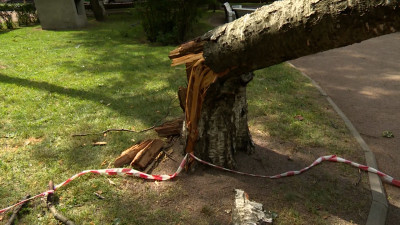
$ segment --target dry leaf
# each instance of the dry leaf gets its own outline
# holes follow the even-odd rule
[[[112,185],[116,185],[115,182],[111,181],[113,180],[108,179],[109,183]]]
[[[104,160],[101,164],[101,166],[105,166],[107,164],[107,160]]]
[[[296,115],[295,117],[294,115],[294,118],[300,121],[304,120],[304,117],[300,115]]]

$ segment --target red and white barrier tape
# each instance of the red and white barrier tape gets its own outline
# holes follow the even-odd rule
[[[238,174],[256,177],[275,179],[279,178],[292,176],[300,174],[319,164],[324,161],[338,162],[345,163],[362,170],[374,173],[378,175],[383,179],[389,183],[395,186],[400,187],[400,180],[397,180],[392,177],[373,168],[363,165],[338,157],[335,155],[324,156],[320,157],[316,160],[309,166],[297,171],[290,171],[276,175],[270,176],[253,174],[236,171],[221,167],[210,163],[200,159],[192,154],[191,154],[187,154],[182,161],[179,166],[177,170],[174,174],[170,175],[150,175],[133,169],[127,168],[104,169],[100,170],[86,170],[79,173],[75,175],[63,182],[55,186],[55,190],[49,190],[25,200],[24,200],[6,208],[0,210],[0,214],[1,214],[13,208],[26,202],[34,199],[40,197],[46,196],[50,193],[54,193],[54,191],[61,187],[66,185],[73,180],[85,174],[90,173],[104,175],[127,175],[139,177],[144,179],[153,180],[157,180],[162,181],[169,180],[174,178],[181,172],[185,165],[187,160],[188,155],[189,155],[193,158],[199,162],[210,166],[216,168],[226,171]]]
[[[290,171],[283,173],[271,176],[253,174],[236,171],[215,165],[200,159],[192,154],[189,155],[201,163],[208,165],[215,168],[234,173],[239,174],[256,177],[275,179],[285,177],[297,175],[302,173],[319,164],[324,161],[338,162],[345,163],[357,168],[362,169],[360,170],[371,172],[376,174],[389,183],[395,186],[400,187],[400,180],[397,180],[392,177],[373,168],[344,159],[336,156],[337,155],[332,155],[324,156],[320,157],[316,160],[310,165],[309,166],[297,171]]]
[[[181,163],[175,173],[171,175],[152,175],[148,174],[129,168],[116,168],[112,169],[90,170],[86,170],[74,175],[65,181],[55,186],[53,190],[49,190],[37,195],[8,207],[0,210],[0,214],[1,214],[15,207],[33,199],[46,196],[50,193],[54,193],[54,191],[66,185],[75,179],[85,174],[90,173],[102,175],[125,175],[134,176],[149,180],[155,180],[162,181],[169,180],[174,178],[181,172],[185,165],[187,160],[188,154],[183,159]]]

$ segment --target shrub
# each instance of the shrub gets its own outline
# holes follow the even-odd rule
[[[33,4],[15,4],[14,10],[17,14],[18,18],[18,21],[19,25],[28,25],[37,22],[36,8],[35,7]]]
[[[142,25],[149,41],[154,42],[159,42],[163,44],[172,44],[179,43],[185,40],[186,34],[191,30],[193,25],[197,20],[200,15],[199,5],[200,6],[209,2],[202,0],[147,0],[140,3],[138,8],[142,21]]]
[[[32,23],[38,22],[35,5],[31,4],[13,3],[15,4],[4,3],[6,4],[0,4],[0,17],[4,22],[7,28],[9,29],[13,29],[15,25],[12,20],[12,12],[16,12],[17,13],[18,21],[19,25],[28,25]]]
[[[12,29],[14,28],[14,24],[12,20],[12,14],[7,12],[0,11],[0,17],[3,21],[5,24],[7,29]]]

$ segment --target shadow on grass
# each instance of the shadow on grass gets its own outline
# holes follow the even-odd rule
[[[109,222],[121,219],[130,224],[149,224],[155,221],[161,223],[178,223],[182,210],[193,206],[195,212],[199,214],[195,218],[208,216],[207,220],[211,223],[217,221],[229,223],[229,215],[222,210],[213,215],[204,215],[202,208],[211,204],[210,208],[231,210],[233,192],[226,191],[235,188],[242,188],[249,192],[252,199],[271,206],[266,208],[278,211],[286,208],[294,214],[290,219],[299,217],[305,223],[309,222],[301,210],[306,210],[310,214],[324,215],[319,207],[319,200],[333,207],[324,206],[322,211],[341,217],[348,221],[364,221],[367,205],[362,204],[363,209],[360,217],[358,212],[349,214],[347,209],[354,199],[359,197],[358,189],[363,194],[369,192],[362,187],[348,191],[351,186],[349,179],[327,177],[325,173],[311,172],[305,180],[302,177],[274,182],[262,181],[253,178],[241,177],[216,171],[200,170],[194,174],[177,179],[188,195],[161,197],[162,192],[155,191],[149,194],[148,188],[157,184],[140,181],[131,181],[133,196],[120,191],[120,186],[109,185],[104,177],[79,178],[67,187],[64,203],[71,208],[65,208],[72,216],[77,215],[87,222],[95,216],[104,215],[104,220]],[[185,81],[177,76],[184,77],[184,71],[164,73],[163,70],[170,70],[167,56],[169,49],[164,47],[150,46],[137,41],[138,34],[128,29],[134,22],[126,21],[115,21],[111,20],[105,24],[92,26],[87,30],[78,31],[70,40],[59,47],[63,48],[72,47],[83,49],[93,58],[83,59],[79,62],[65,60],[55,66],[61,67],[71,74],[87,72],[94,76],[109,76],[99,87],[87,90],[65,87],[47,82],[11,77],[0,73],[0,82],[27,87],[99,103],[125,117],[136,118],[146,124],[152,124],[164,114],[154,114],[172,97],[165,93],[174,92],[181,82]],[[74,174],[60,174],[64,170],[70,173],[78,171],[94,165],[100,165],[104,158],[117,155],[122,149],[121,144],[113,145],[121,149],[107,150],[90,146],[78,147],[80,143],[66,145],[60,153],[51,141],[37,146],[31,155],[37,160],[52,164],[52,169],[47,176],[57,176],[59,180]],[[288,165],[286,156],[275,153],[267,149],[264,156],[252,160],[243,158],[241,169],[259,173],[283,172],[289,169],[298,169],[303,159],[299,159],[296,164]],[[91,193],[102,189],[107,197],[102,203]],[[163,80],[163,85],[156,87],[151,87],[154,80]],[[79,212],[82,204],[88,207],[85,212]],[[137,92],[133,89],[137,86],[146,87]],[[197,219],[187,219],[189,224],[194,224]],[[267,162],[259,162],[259,158],[267,158]],[[112,73],[119,73],[120,77],[111,76]],[[107,47],[107,52],[102,50],[102,46]],[[275,167],[276,162],[280,163],[281,167]],[[298,205],[294,208],[289,206],[294,203]],[[90,213],[90,209],[101,213]],[[351,195],[342,195],[342,191]],[[64,163],[58,167],[57,163]],[[91,203],[96,206],[90,208]],[[307,203],[306,207],[300,206]],[[329,186],[332,182],[335,186]],[[328,190],[323,190],[328,186]]]

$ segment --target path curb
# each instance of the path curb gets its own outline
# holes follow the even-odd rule
[[[388,208],[388,203],[385,191],[384,190],[382,182],[378,175],[370,172],[368,172],[370,187],[372,194],[372,201],[369,213],[367,220],[366,225],[385,225]],[[303,76],[310,80],[314,87],[316,87],[319,91],[326,99],[338,114],[343,120],[350,131],[361,147],[364,152],[367,166],[372,167],[378,169],[375,157],[373,153],[360,134],[351,122],[338,106],[334,102],[326,92],[310,77],[298,68],[288,61],[287,64],[299,71]]]

